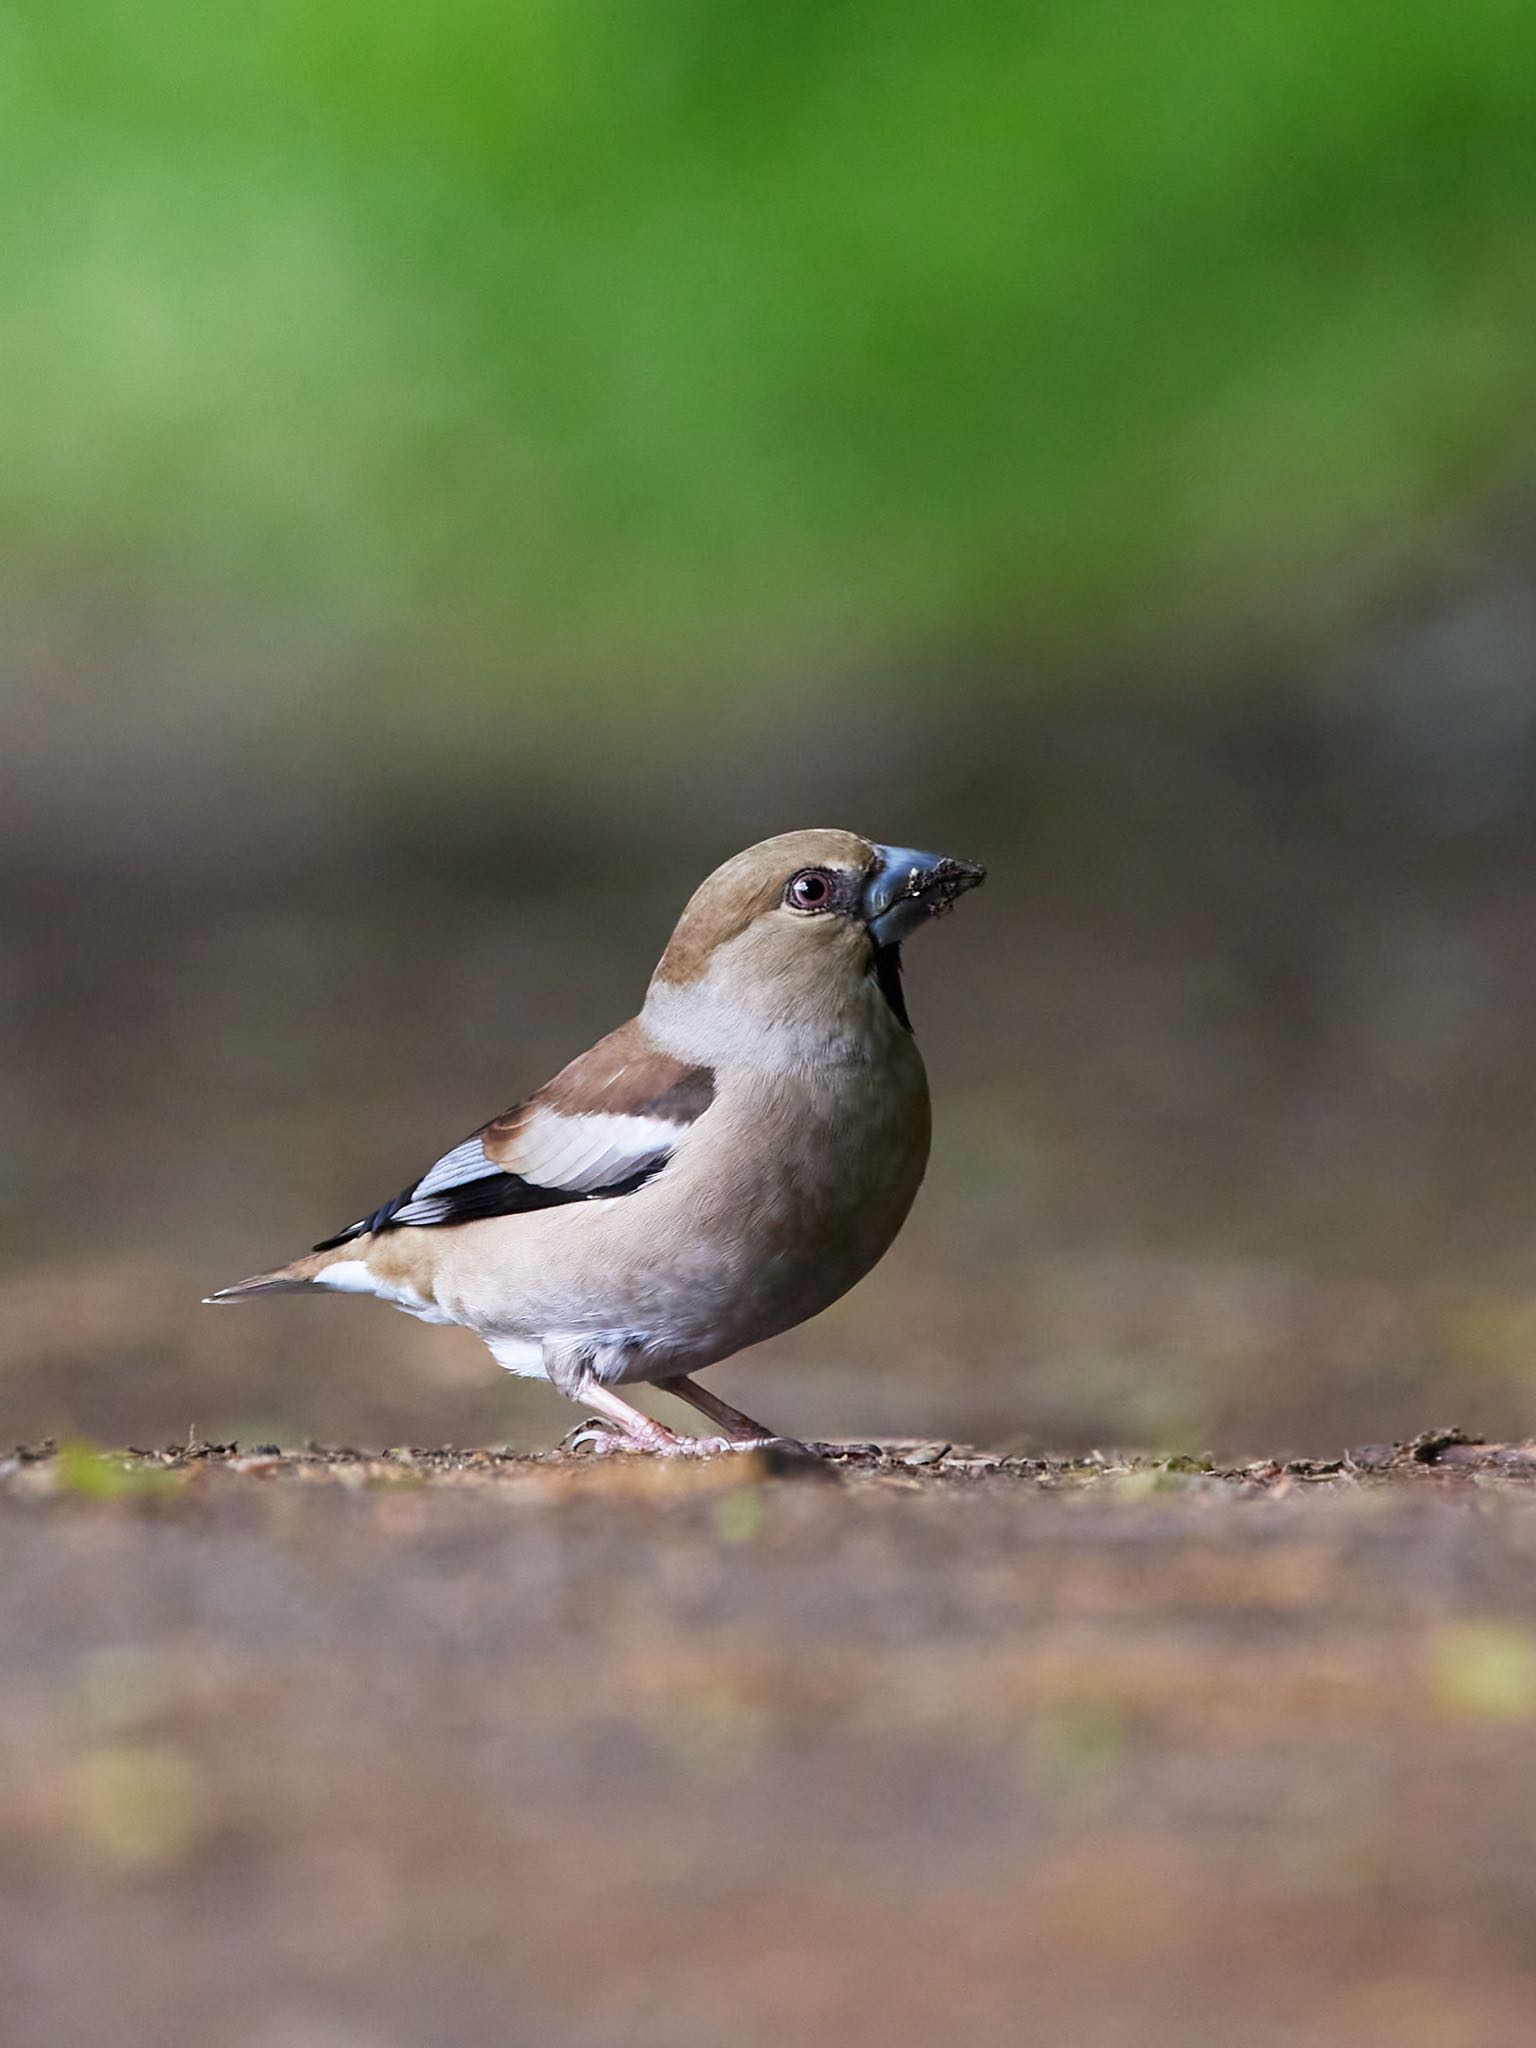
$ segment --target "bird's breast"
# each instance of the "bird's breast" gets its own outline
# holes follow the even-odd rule
[[[685,1237],[734,1276],[741,1319],[768,1334],[818,1311],[856,1283],[886,1251],[908,1214],[926,1168],[931,1131],[926,1081],[915,1052],[894,1074],[854,1065],[834,1073],[758,1086],[722,1091],[714,1173],[701,1146],[672,1191],[657,1183],[658,1204],[669,1192],[677,1198]]]

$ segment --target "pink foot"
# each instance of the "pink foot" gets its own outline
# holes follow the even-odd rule
[[[560,1449],[595,1455],[619,1453],[669,1457],[707,1456],[740,1447],[722,1437],[692,1438],[669,1431],[659,1424],[645,1431],[623,1429],[617,1424],[602,1418],[589,1418],[567,1434],[561,1443]]]
[[[817,1457],[819,1453],[791,1438],[771,1436],[728,1438],[724,1436],[690,1437],[666,1430],[662,1425],[653,1425],[654,1432],[627,1431],[609,1420],[593,1417],[576,1426],[561,1442],[560,1449],[589,1455],[634,1454],[662,1457],[710,1457],[722,1454],[776,1451],[792,1456]]]

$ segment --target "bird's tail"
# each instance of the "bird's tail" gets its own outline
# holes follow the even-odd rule
[[[307,1254],[285,1266],[252,1276],[206,1297],[205,1304],[217,1305],[249,1299],[264,1295],[303,1291],[315,1283],[318,1277],[339,1255],[337,1250]]]

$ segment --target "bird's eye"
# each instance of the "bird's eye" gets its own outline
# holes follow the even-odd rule
[[[821,869],[808,869],[794,876],[786,888],[786,903],[802,911],[818,911],[827,908],[833,897],[832,877]]]

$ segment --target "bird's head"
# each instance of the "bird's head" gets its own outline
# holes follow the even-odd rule
[[[986,877],[982,866],[945,856],[875,843],[843,830],[807,830],[775,836],[736,855],[707,878],[690,899],[653,977],[646,1012],[667,1039],[700,1057],[762,1059],[772,1064],[807,1065],[839,1047],[853,1048],[877,1029],[908,1022],[900,988],[901,941]]]

